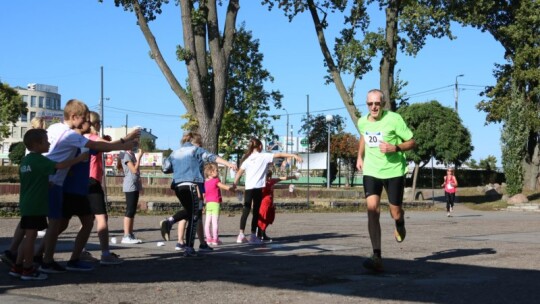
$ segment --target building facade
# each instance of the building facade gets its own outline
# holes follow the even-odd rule
[[[25,133],[31,126],[31,120],[35,117],[43,117],[49,126],[52,122],[63,121],[63,110],[61,106],[61,96],[58,92],[58,86],[30,83],[27,88],[19,87],[13,87],[22,98],[23,101],[27,103],[28,112],[20,116],[19,121],[10,126],[11,136],[0,141],[0,160],[1,164],[9,163],[8,155],[11,144],[21,142]]]

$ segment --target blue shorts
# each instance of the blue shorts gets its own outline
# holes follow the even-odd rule
[[[63,187],[58,185],[53,185],[53,186],[49,188],[49,209],[48,218],[51,219],[62,219],[63,217]]]

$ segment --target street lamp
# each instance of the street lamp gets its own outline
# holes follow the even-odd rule
[[[330,115],[326,115],[326,121],[328,125],[327,127],[328,133],[328,140],[327,165],[327,188],[330,188],[330,132],[331,134],[330,129],[331,125],[329,124],[332,122],[333,118],[333,116],[329,114]]]
[[[285,152],[288,153],[288,140],[289,124],[289,115],[288,111],[284,108],[282,109],[287,113],[286,128],[286,139],[285,148]]]
[[[460,74],[455,77],[455,90],[454,88],[455,96],[455,112],[458,113],[458,77],[463,77],[464,75],[465,74]]]

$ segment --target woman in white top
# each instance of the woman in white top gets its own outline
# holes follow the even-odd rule
[[[261,240],[257,238],[256,231],[258,223],[258,218],[259,210],[262,199],[262,190],[265,186],[268,165],[273,162],[274,157],[283,158],[295,158],[298,162],[302,162],[302,158],[295,154],[285,153],[261,153],[263,147],[260,140],[252,137],[248,145],[248,150],[242,159],[240,168],[236,175],[233,186],[237,185],[243,173],[246,172],[245,183],[244,205],[240,223],[240,232],[237,239],[237,243],[243,243],[247,242],[254,244],[260,244]],[[251,227],[251,235],[248,241],[245,236],[244,232],[246,224],[251,208],[253,203],[253,209]]]

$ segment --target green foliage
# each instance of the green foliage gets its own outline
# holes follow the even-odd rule
[[[416,149],[406,152],[407,158],[417,164],[423,166],[429,162],[432,156],[438,161],[447,165],[451,163],[458,165],[458,166],[470,157],[473,150],[470,133],[463,125],[457,114],[451,109],[443,106],[437,101],[422,103],[416,103],[409,106],[401,107],[398,111],[404,119],[413,132],[416,143]]]
[[[11,88],[8,84],[2,83],[0,81],[0,140],[3,138],[9,137],[11,133],[10,130],[10,124],[16,123],[22,114],[26,114],[28,110],[27,109],[27,104],[21,100],[22,98],[15,89]]]
[[[259,41],[253,38],[252,33],[242,25],[235,35],[234,47],[231,53],[227,92],[225,108],[219,140],[219,153],[223,154],[225,158],[244,149],[243,143],[253,135],[262,139],[273,134],[273,129],[270,121],[276,119],[280,116],[271,117],[268,113],[271,105],[277,109],[281,108],[282,94],[278,91],[266,91],[264,85],[275,80],[268,71],[263,68],[263,55],[259,50]]]
[[[12,164],[16,165],[20,164],[24,156],[25,156],[26,148],[23,142],[12,143],[9,149],[9,154],[8,156]]]
[[[155,142],[148,138],[141,138],[139,144],[140,148],[145,152],[152,152],[156,150]]]
[[[525,102],[522,95],[518,93],[514,88],[513,93],[515,98],[513,103],[509,105],[508,113],[501,133],[502,151],[502,162],[507,182],[507,190],[509,195],[514,195],[522,192],[523,184],[523,173],[522,160],[526,153],[526,148],[525,144],[529,133],[529,126],[522,116],[526,110]]]
[[[343,118],[339,115],[334,115],[333,120],[329,123],[326,122],[326,115],[320,114],[314,116],[310,114],[309,117],[309,125],[307,117],[303,117],[302,120],[303,125],[301,127],[298,134],[308,134],[308,140],[310,144],[310,152],[326,152],[328,149],[328,131],[330,127],[330,133],[332,138],[336,133],[342,133],[345,126]]]
[[[472,169],[481,169],[489,171],[494,170],[496,169],[497,165],[497,159],[496,157],[492,155],[488,155],[486,159],[480,159],[478,162],[474,159],[470,159],[462,164],[466,165]]]

